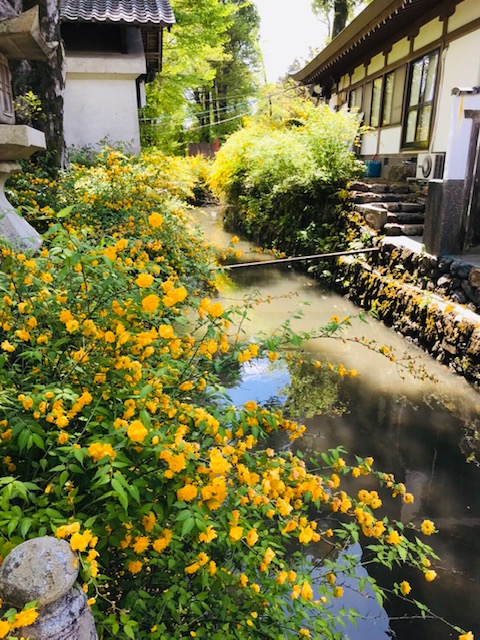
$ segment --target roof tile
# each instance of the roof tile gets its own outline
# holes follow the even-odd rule
[[[175,23],[174,15],[169,0],[60,0],[60,12],[61,20],[65,22],[92,22],[115,23],[127,23],[133,25],[145,25],[152,24],[162,26],[168,26]]]

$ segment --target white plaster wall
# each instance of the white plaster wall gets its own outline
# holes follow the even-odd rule
[[[476,0],[464,0],[457,5],[454,15],[448,18],[448,31],[451,32],[460,27],[480,17],[480,3]]]
[[[379,134],[378,131],[375,131],[364,134],[362,138],[360,156],[369,156],[377,154],[377,146]]]
[[[381,155],[398,154],[401,147],[401,142],[402,126],[396,127],[389,127],[380,130],[379,137],[379,149],[378,153]]]
[[[466,177],[469,146],[471,136],[473,120],[464,117],[464,111],[468,109],[475,110],[480,110],[480,94],[466,94],[462,95],[452,96],[452,104],[447,151],[444,175],[444,180],[462,180]]]
[[[109,144],[120,142],[129,144],[128,151],[135,153],[140,153],[140,143],[135,79],[135,75],[129,76],[102,74],[77,74],[67,76],[64,97],[64,128],[67,147],[71,146],[80,147],[86,145],[93,145],[100,148],[102,139],[107,138]]]
[[[435,152],[445,152],[447,147],[450,119],[453,104],[451,92],[454,87],[465,87],[480,86],[480,56],[473,53],[478,51],[478,45],[480,37],[480,31],[475,31],[451,42],[444,53],[440,82],[440,87],[437,104],[437,108],[430,151]]]

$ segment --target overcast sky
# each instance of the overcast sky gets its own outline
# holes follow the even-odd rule
[[[287,73],[294,60],[298,58],[308,63],[312,56],[308,53],[311,47],[319,49],[324,47],[327,31],[326,25],[311,12],[311,0],[255,0],[261,19],[260,43],[263,53],[268,81],[273,82]]]

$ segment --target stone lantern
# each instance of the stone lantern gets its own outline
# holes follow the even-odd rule
[[[12,173],[21,169],[18,160],[30,157],[35,152],[46,148],[44,133],[27,125],[15,125],[10,72],[7,60],[45,60],[54,48],[45,42],[40,32],[38,7],[34,7],[27,12],[0,20],[0,234],[18,248],[25,250],[36,250],[43,244],[40,235],[19,213],[7,200],[4,190],[5,182]]]

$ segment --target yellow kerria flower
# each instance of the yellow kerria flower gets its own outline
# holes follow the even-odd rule
[[[70,540],[70,546],[73,551],[78,551],[83,552],[88,546],[92,538],[91,531],[87,528],[82,535],[78,532],[73,534]]]
[[[195,499],[198,493],[197,488],[192,484],[186,484],[185,486],[177,490],[177,498],[178,500],[187,502]]]
[[[154,280],[153,276],[149,274],[140,274],[137,278],[135,282],[140,288],[149,287],[153,284]]]
[[[229,537],[231,541],[235,542],[241,539],[243,532],[243,528],[240,526],[232,526],[229,532]]]
[[[136,537],[135,542],[132,546],[132,547],[135,552],[136,553],[141,554],[148,548],[149,544],[149,540],[147,536],[138,536],[140,537]]]
[[[127,566],[127,570],[134,575],[140,572],[143,566],[141,562],[139,561],[130,561]]]
[[[70,524],[58,527],[55,533],[55,537],[63,539],[75,533],[79,532],[81,526],[79,522],[75,522]]]
[[[32,624],[36,619],[39,615],[35,608],[30,608],[15,614],[14,622],[11,625],[11,629],[15,629],[28,626]]]
[[[148,515],[144,515],[142,518],[142,524],[146,532],[148,532],[152,531],[154,527],[156,522],[156,517],[155,515],[151,510]]]
[[[224,312],[223,306],[218,302],[215,302],[209,306],[208,311],[209,314],[212,318],[216,318],[221,317]]]
[[[142,309],[148,312],[152,312],[156,311],[159,305],[160,301],[159,297],[155,294],[151,294],[142,299]]]
[[[250,530],[249,530],[246,536],[246,539],[247,545],[251,547],[255,545],[255,544],[258,540],[258,533],[256,529],[252,529]]]
[[[427,570],[424,575],[425,579],[427,582],[431,582],[436,579],[437,575],[436,571],[432,570]]]
[[[421,530],[424,535],[431,535],[435,533],[435,527],[434,523],[430,520],[427,519],[422,522],[421,526]]]
[[[474,640],[474,636],[472,632],[470,631],[468,632],[460,635],[458,639],[459,640]]]
[[[0,638],[3,638],[7,636],[7,635],[10,631],[10,625],[7,621],[3,620],[0,620]]]
[[[400,590],[403,595],[407,595],[410,593],[411,589],[411,587],[408,581],[402,581],[400,584]]]
[[[132,442],[136,442],[140,443],[143,442],[148,433],[148,431],[140,420],[135,420],[128,426],[127,431],[127,435]]]
[[[160,213],[154,212],[148,216],[148,221],[150,225],[154,228],[156,228],[162,225],[163,221],[163,217]]]
[[[398,545],[402,540],[403,539],[396,530],[392,530],[386,538],[386,541],[390,544],[394,545]]]

